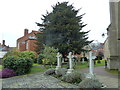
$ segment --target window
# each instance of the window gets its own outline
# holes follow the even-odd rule
[[[18,41],[18,49],[20,49],[20,44],[19,46],[20,43]]]
[[[26,49],[28,49],[28,42],[26,42]]]
[[[27,38],[32,39],[38,39],[34,36],[30,36]]]
[[[25,41],[23,41],[22,44],[25,44]]]

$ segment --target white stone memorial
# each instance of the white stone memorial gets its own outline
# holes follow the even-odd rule
[[[60,68],[61,68],[61,59],[62,55],[58,52],[56,58],[57,56],[57,63],[56,70]]]
[[[84,56],[82,59],[82,63],[84,63]]]
[[[92,59],[92,51],[90,51],[89,54],[89,75],[88,73],[86,77],[89,78],[95,78],[94,69],[94,63]]]
[[[67,56],[69,59],[69,68],[67,72],[67,73],[71,73],[74,69],[73,68],[72,56],[72,52],[69,52],[69,55]]]
[[[89,54],[89,73],[93,75],[94,73],[94,64],[92,58],[92,51],[90,51]]]

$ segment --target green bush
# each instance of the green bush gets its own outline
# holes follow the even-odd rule
[[[72,73],[64,75],[62,78],[63,81],[70,83],[80,83],[82,81],[81,77],[81,73],[77,72],[72,72]]]
[[[44,57],[44,55],[43,54],[39,54],[38,59],[37,57],[37,62],[38,64],[42,64],[42,60]]]
[[[84,79],[80,84],[79,82],[79,87],[82,88],[101,88],[103,86],[102,83],[100,83],[97,79],[93,79],[88,78]]]
[[[4,55],[3,60],[7,57],[10,56],[19,57],[21,52],[16,50],[15,47],[14,49],[9,51]]]
[[[32,59],[30,58],[24,57],[26,58],[17,57],[9,56],[7,57],[6,57],[3,63],[4,67],[4,68],[13,69],[16,73],[17,75],[21,75],[29,73],[32,67],[33,63]]]
[[[59,50],[52,47],[45,46],[45,49],[43,51],[44,59],[48,61],[44,61],[47,62],[44,64],[50,64],[52,67],[52,65],[57,63],[57,59],[56,56],[58,51]]]
[[[20,53],[20,57],[23,58],[30,58],[34,61],[36,57],[35,53],[32,51],[24,51]]]

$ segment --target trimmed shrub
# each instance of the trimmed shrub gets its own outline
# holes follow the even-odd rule
[[[102,83],[101,83],[96,79],[87,78],[85,79],[80,83],[79,82],[79,87],[82,88],[101,88],[103,86]]]
[[[7,56],[9,57],[6,57],[3,63],[5,69],[6,68],[7,68],[15,70],[16,74],[18,75],[22,75],[30,72],[31,68],[33,64],[33,60],[30,58],[16,58],[12,56]]]
[[[61,69],[57,69],[55,72],[55,73],[58,77],[63,76],[66,74],[67,70],[66,68],[59,68]]]
[[[38,64],[42,64],[42,60],[44,57],[44,55],[43,54],[39,54],[38,59],[37,57],[37,62]]]
[[[14,49],[9,51],[4,55],[3,60],[7,57],[10,56],[19,57],[21,52],[16,50],[16,48],[14,48]]]
[[[1,71],[0,72],[0,78],[7,78],[12,77],[16,75],[16,72],[14,70],[10,69],[6,69],[8,68],[4,69]]]
[[[72,73],[64,75],[62,78],[63,81],[70,83],[80,83],[82,81],[81,77],[81,73],[77,72],[72,72]]]
[[[53,68],[49,69],[43,74],[46,75],[50,75],[55,74],[55,69]]]
[[[23,51],[22,53],[21,51],[20,57],[23,58],[30,58],[34,61],[36,57],[35,53],[32,51]]]

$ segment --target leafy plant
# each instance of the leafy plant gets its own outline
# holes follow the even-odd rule
[[[10,56],[19,57],[21,52],[16,50],[16,48],[13,49],[7,52],[3,58],[3,61],[6,57]]]
[[[12,56],[7,56],[9,57],[6,57],[3,63],[5,69],[6,68],[15,70],[16,74],[18,75],[22,75],[30,72],[31,68],[33,64],[33,60],[30,58],[20,58],[22,57],[17,58]]]
[[[101,88],[103,86],[102,83],[101,83],[96,79],[87,78],[85,79],[80,83],[79,82],[79,87],[82,88]]]
[[[16,72],[14,70],[5,68],[5,70],[4,68],[1,72],[0,70],[0,78],[7,78],[12,77],[16,75]]]
[[[70,83],[80,83],[82,81],[81,77],[81,73],[77,72],[72,72],[72,73],[64,75],[62,78],[63,81]]]
[[[52,68],[52,65],[57,63],[57,59],[56,56],[58,51],[59,50],[52,47],[45,46],[45,48],[43,52],[44,58],[44,60],[47,60],[43,63],[48,64],[50,64]]]
[[[22,53],[21,51],[20,57],[23,58],[30,58],[34,61],[36,57],[35,53],[32,51],[23,51]]]

